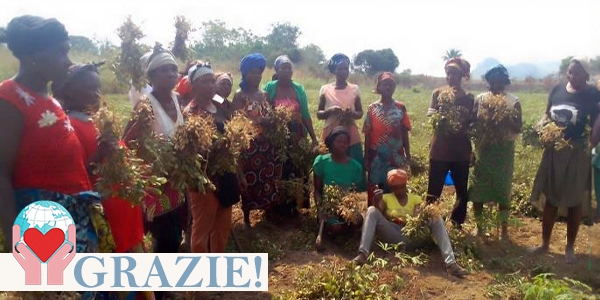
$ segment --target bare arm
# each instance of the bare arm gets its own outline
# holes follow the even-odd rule
[[[354,118],[357,119],[361,119],[363,116],[363,111],[361,101],[361,99],[359,95],[358,94],[355,100],[355,105]]]
[[[9,241],[12,230],[12,226],[17,214],[15,204],[14,192],[12,183],[13,169],[17,155],[19,146],[24,123],[23,117],[20,111],[5,101],[0,100],[0,128],[9,129],[11,130],[0,130],[0,158],[0,200],[2,204],[2,209],[0,209],[0,229],[4,234],[5,238]]]
[[[236,92],[232,101],[231,110],[232,113],[242,109],[245,107],[246,103],[245,104],[246,99],[242,96],[241,95],[239,91],[237,92]]]
[[[321,120],[325,120],[326,119],[330,116],[330,112],[329,110],[325,110],[326,100],[325,95],[321,95],[319,99],[319,101],[317,113],[317,118]]]
[[[427,113],[428,118],[430,116],[431,116],[437,112],[438,108],[437,102],[438,91],[434,91],[432,94],[432,95]]]
[[[592,148],[596,147],[600,141],[600,117],[596,118],[596,119],[592,129],[590,142]]]
[[[323,187],[323,182],[321,177],[315,175],[313,182],[314,180],[313,186],[314,184],[314,197],[317,208],[318,214],[321,214],[322,199]]]
[[[317,138],[315,134],[311,118],[303,118],[303,123],[307,130],[311,138],[313,143],[316,144],[318,143]]]
[[[407,129],[405,128],[403,128],[402,133],[402,139],[404,151],[406,157],[409,161],[411,159],[410,144],[409,137],[409,133]]]
[[[515,132],[520,132],[522,128],[523,123],[522,122],[522,108],[520,104],[521,103],[516,103],[515,107],[514,107],[517,112],[517,114],[514,125],[515,127],[513,128]]]

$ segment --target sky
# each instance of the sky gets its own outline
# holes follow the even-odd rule
[[[152,46],[156,41],[168,45],[174,38],[174,18],[178,15],[185,15],[196,28],[203,22],[218,19],[233,27],[242,27],[259,35],[266,35],[274,22],[288,22],[301,28],[300,45],[317,44],[327,57],[340,52],[352,57],[362,50],[391,48],[399,58],[400,64],[398,70],[411,69],[413,74],[443,75],[443,54],[450,48],[458,48],[473,67],[486,58],[492,57],[507,65],[525,62],[532,63],[558,61],[567,56],[578,55],[593,57],[600,55],[600,0],[543,1],[533,0],[505,0],[501,1],[471,0],[435,1],[431,0],[407,1],[342,1],[336,0],[304,1],[193,0],[168,1],[62,0],[0,0],[0,26],[6,26],[11,18],[24,14],[54,17],[63,22],[71,35],[82,35],[119,44],[116,30],[129,14],[147,36],[142,42]],[[199,40],[199,31],[190,37]]]

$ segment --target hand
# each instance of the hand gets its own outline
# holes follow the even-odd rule
[[[13,255],[18,262],[25,271],[25,285],[41,285],[41,262],[38,258],[20,239],[20,230],[21,230],[19,225],[13,225],[12,234],[12,242],[11,246],[13,247],[12,251]]]
[[[332,106],[326,110],[329,112],[329,115],[337,115],[342,113],[343,111],[343,109],[341,107],[337,106]]]
[[[76,246],[76,226],[72,224],[68,226],[68,242],[65,242],[50,259],[47,263],[48,267],[47,274],[48,274],[47,283],[49,285],[63,285],[63,271],[67,266],[73,259],[76,253],[75,244]]]
[[[382,200],[382,197],[384,193],[384,191],[377,186],[375,186],[374,194],[374,199],[376,202]]]
[[[100,161],[101,161],[113,152],[119,147],[119,143],[118,139],[114,136],[110,137],[104,137],[100,136],[102,137],[98,137],[98,143],[97,154],[96,154]]]

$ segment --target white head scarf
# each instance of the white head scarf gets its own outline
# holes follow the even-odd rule
[[[167,65],[173,65],[178,66],[173,54],[166,50],[162,50],[164,51],[156,54],[152,52],[148,53],[141,58],[142,68],[144,69],[146,77],[148,77],[150,72],[162,66]]]

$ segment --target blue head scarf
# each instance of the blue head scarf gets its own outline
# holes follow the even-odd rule
[[[333,55],[328,64],[328,69],[331,73],[335,73],[336,70],[339,65],[343,63],[348,63],[348,65],[350,65],[350,61],[349,57],[343,54],[340,53],[336,53],[338,54]]]
[[[246,75],[254,68],[259,68],[264,71],[266,67],[266,58],[262,54],[258,53],[254,53],[246,56],[241,60],[240,66],[240,70],[242,74],[242,79],[239,85],[244,92],[247,87],[247,83],[245,79]]]
[[[511,83],[509,77],[508,71],[502,64],[498,64],[490,69],[485,73],[484,77],[487,82],[494,78],[499,78],[504,80],[506,85],[508,85]]]

